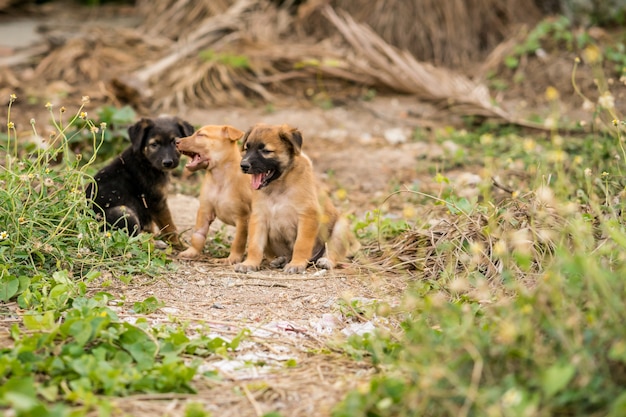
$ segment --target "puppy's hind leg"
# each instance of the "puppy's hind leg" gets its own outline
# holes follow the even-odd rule
[[[116,206],[105,210],[104,214],[107,222],[109,224],[114,228],[122,229],[126,229],[130,236],[134,236],[141,231],[141,225],[138,217],[134,210],[126,206]]]
[[[329,239],[326,243],[326,256],[319,258],[316,262],[316,266],[323,269],[333,269],[337,263],[353,255],[359,250],[361,245],[352,232],[348,221],[344,218],[339,218],[333,228]]]

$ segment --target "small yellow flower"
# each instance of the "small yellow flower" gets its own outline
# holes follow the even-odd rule
[[[49,110],[52,108],[52,103],[48,102],[45,104],[45,108]]]
[[[564,151],[560,149],[559,149],[552,151],[547,154],[547,158],[550,162],[557,163],[563,163],[567,158],[568,154]]]
[[[555,101],[559,99],[559,94],[558,90],[554,87],[552,86],[548,86],[545,92],[545,96],[548,101]]]
[[[22,217],[19,217],[18,219],[18,223],[21,224],[27,223],[26,222],[26,218]]]
[[[536,142],[533,139],[527,138],[523,140],[523,148],[526,152],[530,152],[534,150],[536,146]]]
[[[87,112],[83,112],[85,111],[81,112],[79,115],[79,118],[84,120],[85,119],[87,118]]]
[[[415,218],[416,214],[414,207],[411,205],[406,205],[403,207],[402,214],[403,218],[406,219],[411,219]]]
[[[106,122],[101,122],[100,124],[100,128],[104,130],[104,128],[105,130],[107,126]]]
[[[511,196],[513,199],[517,199],[519,196],[520,192],[517,190],[516,190],[512,192]]]
[[[112,236],[110,232],[106,232],[105,235],[106,238],[111,238],[111,236]]]
[[[580,155],[578,155],[574,157],[573,162],[574,165],[580,165],[582,163],[583,159]]]
[[[606,179],[607,178],[609,177],[609,173],[605,171],[603,173],[602,171],[601,177]]]
[[[91,132],[93,133],[97,133],[99,132],[99,128],[95,126],[91,126],[90,129]]]
[[[618,126],[619,122],[619,120],[615,119],[612,121],[612,123],[614,126]]]
[[[0,241],[3,240],[8,239],[9,235],[7,231],[3,231],[1,232],[0,233]]]
[[[493,141],[493,135],[489,133],[484,133],[486,134],[481,135],[479,139],[481,144],[484,145],[490,145]]]
[[[600,62],[602,59],[602,55],[600,49],[595,45],[589,45],[584,49],[582,54],[584,59],[590,64],[594,64]]]
[[[15,125],[14,126],[14,122],[11,122],[11,121],[7,123],[8,130],[9,129],[14,129]]]
[[[66,109],[63,105],[60,109],[61,114],[62,113],[66,112]]]

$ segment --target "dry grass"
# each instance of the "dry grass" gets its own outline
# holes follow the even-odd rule
[[[28,83],[29,94],[38,91],[50,94],[49,81],[62,79],[70,90],[115,104],[131,103],[142,112],[183,111],[187,108],[227,104],[278,103],[284,98],[318,98],[330,100],[346,95],[358,96],[365,88],[410,94],[418,99],[438,102],[460,114],[473,114],[511,118],[493,104],[488,90],[484,85],[448,68],[482,58],[508,34],[508,28],[513,22],[533,20],[536,16],[532,8],[525,8],[524,16],[514,19],[512,13],[520,0],[509,0],[502,5],[492,0],[474,0],[469,3],[383,1],[366,11],[357,2],[337,1],[325,6],[320,2],[308,2],[295,14],[268,1],[236,0],[206,1],[170,0],[156,4],[146,1],[137,2],[136,10],[141,19],[139,26],[124,28],[88,26],[69,36],[62,42],[50,42],[46,50],[33,50],[31,58],[41,58],[32,72],[19,70],[28,59],[9,65],[4,77],[13,90]],[[317,31],[307,31],[307,25],[317,25]],[[464,72],[469,73],[470,66],[464,66]]]

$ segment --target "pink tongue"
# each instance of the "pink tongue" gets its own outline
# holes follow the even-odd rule
[[[201,159],[199,154],[195,154],[192,159],[188,164],[188,166],[193,167],[199,163]]]
[[[258,190],[261,186],[263,179],[263,174],[252,174],[251,177],[251,184],[252,188]]]

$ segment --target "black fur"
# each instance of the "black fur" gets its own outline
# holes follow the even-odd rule
[[[169,178],[169,172],[179,166],[180,156],[175,145],[175,138],[192,135],[194,128],[189,123],[178,118],[165,116],[156,118],[143,118],[128,129],[131,145],[94,176],[96,186],[90,183],[86,190],[87,199],[92,201],[92,207],[96,214],[103,217],[110,226],[127,229],[130,234],[135,234],[141,231],[151,231],[154,222],[161,228],[163,220],[171,217],[166,202],[166,188]]]
[[[273,178],[278,178],[282,173],[281,164],[279,160],[272,158],[265,153],[264,144],[262,143],[255,143],[246,147],[240,166],[242,170],[245,174],[256,174],[268,171],[269,170],[277,172],[276,173]]]

